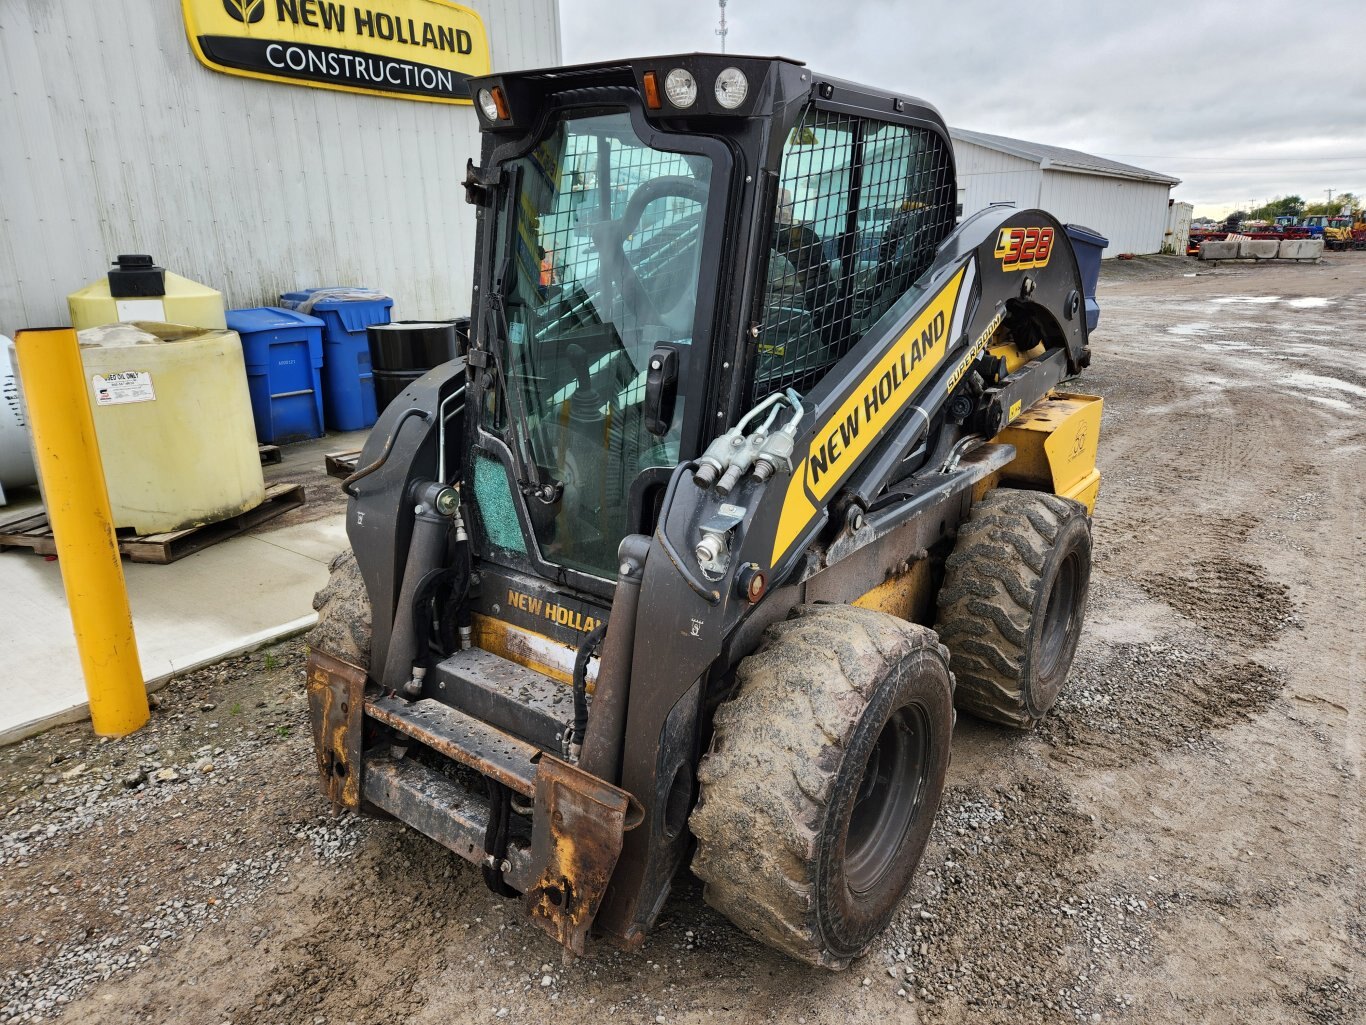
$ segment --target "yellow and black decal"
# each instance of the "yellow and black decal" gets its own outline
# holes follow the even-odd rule
[[[1004,271],[1012,271],[1046,267],[1052,252],[1055,236],[1054,228],[1047,226],[1017,226],[1000,228],[994,254]]]
[[[441,0],[181,0],[187,34],[196,57],[208,67],[231,74],[293,84],[433,102],[470,104],[469,79],[490,72],[490,52],[484,24],[475,10]]]
[[[606,621],[606,610],[573,593],[538,578],[488,565],[483,568],[480,593],[470,599],[470,610],[478,617],[499,621],[519,630],[533,634],[555,644],[576,648],[588,634]]]
[[[945,392],[951,393],[975,361],[986,348],[1004,319],[1005,311],[1002,307],[979,335],[976,341],[971,345],[946,383]]]
[[[959,302],[971,263],[959,268],[847,394],[816,426],[788,484],[774,538],[771,564],[777,564],[806,532],[837,488],[850,474],[864,454],[907,405],[927,378],[944,363],[952,340],[961,334],[965,303]]]

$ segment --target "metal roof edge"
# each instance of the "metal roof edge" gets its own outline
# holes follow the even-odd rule
[[[1041,170],[1060,170],[1068,172],[1083,173],[1109,177],[1115,177],[1173,186],[1181,184],[1181,179],[1171,176],[1135,168],[1132,172],[1112,166],[1089,165],[1082,162],[1061,160],[1050,158],[1041,158],[1040,163]]]
[[[1080,151],[993,135],[950,126],[950,135],[952,139],[1010,155],[1037,165],[1042,171],[1051,169],[1164,184],[1175,187],[1182,179],[1097,156],[1095,164],[1061,155],[1063,153],[1076,153],[1079,157],[1089,156]],[[1040,150],[1052,150],[1051,154]]]
[[[958,139],[968,143],[990,149],[995,149],[1034,163],[1041,163],[1040,155],[1021,146],[1015,146],[1004,144],[1001,140],[1005,137],[991,137],[989,142],[986,133],[980,133],[950,126],[949,131],[951,138]]]

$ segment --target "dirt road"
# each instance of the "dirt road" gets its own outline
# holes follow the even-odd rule
[[[837,976],[798,967],[746,940],[702,904],[698,884],[683,876],[645,951],[563,963],[556,947],[485,890],[476,871],[424,839],[390,824],[331,818],[313,790],[302,695],[302,649],[296,641],[173,683],[148,730],[125,741],[96,743],[82,727],[59,730],[0,752],[0,1021],[245,1023],[534,1022],[938,1022],[1357,1023],[1365,1017],[1366,887],[1362,874],[1363,610],[1366,606],[1362,465],[1366,452],[1366,254],[1333,254],[1322,266],[1225,268],[1198,276],[1170,259],[1107,267],[1094,363],[1083,386],[1106,397],[1095,569],[1087,634],[1059,710],[1032,736],[959,720],[948,794],[918,881],[883,945]]]

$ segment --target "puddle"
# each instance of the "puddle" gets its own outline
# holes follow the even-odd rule
[[[1333,300],[1322,297],[1302,297],[1282,300],[1280,296],[1226,296],[1209,300],[1212,304],[1230,305],[1234,304],[1263,305],[1282,302],[1291,307],[1299,309],[1310,309],[1327,307],[1333,304]]]
[[[1209,323],[1195,322],[1172,325],[1167,328],[1167,333],[1171,335],[1184,336],[1202,336],[1209,333],[1212,327]]]
[[[1288,375],[1284,381],[1294,387],[1327,389],[1341,391],[1366,399],[1366,388],[1355,384],[1334,378],[1301,372]]]
[[[1327,396],[1315,394],[1308,394],[1303,396],[1304,399],[1330,408],[1342,412],[1350,412],[1354,411],[1358,408],[1348,401]]]

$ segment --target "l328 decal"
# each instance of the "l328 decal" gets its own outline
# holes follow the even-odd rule
[[[1003,271],[1011,271],[1045,267],[1049,260],[1054,239],[1054,229],[1050,227],[1011,227],[1000,229],[994,255],[1001,262]]]

